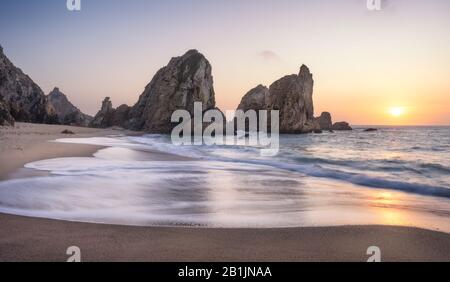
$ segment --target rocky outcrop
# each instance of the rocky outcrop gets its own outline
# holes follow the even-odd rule
[[[332,120],[331,114],[328,112],[323,112],[320,116],[315,118],[315,119],[318,123],[321,130],[332,130],[333,125]]]
[[[348,124],[350,123],[344,122],[335,122],[337,123],[333,124],[332,130],[341,131],[348,131],[353,130],[352,127]]]
[[[14,119],[11,115],[9,111],[9,108],[3,100],[1,95],[0,97],[0,126],[13,126],[14,124]]]
[[[193,116],[194,110],[194,102],[201,102],[203,112],[215,108],[215,94],[213,86],[212,68],[207,59],[200,53],[196,50],[191,50],[180,57],[176,57],[171,59],[168,65],[160,69],[156,74],[140,96],[139,100],[132,108],[130,112],[130,118],[129,128],[136,130],[141,130],[153,133],[170,133],[176,124],[171,123],[171,118],[172,114],[175,110],[182,109],[189,111]]]
[[[257,110],[279,110],[279,119],[280,133],[302,133],[311,132],[320,128],[318,122],[314,119],[314,115],[313,98],[312,100],[314,82],[313,77],[308,68],[302,64],[299,74],[288,75],[274,82],[268,89],[261,85],[249,91],[243,98],[238,108],[245,111],[250,109]]]
[[[244,95],[237,109],[245,111],[252,110],[258,111],[259,110],[263,110],[267,109],[267,101],[266,101],[269,95],[269,90],[266,86],[262,85],[258,85],[258,86],[252,89],[247,93]]]
[[[125,104],[123,104],[116,108],[112,117],[111,122],[112,126],[119,126],[125,128],[129,127],[129,114],[131,109],[132,108]]]
[[[286,76],[274,82],[268,89],[264,86],[260,85],[249,91],[242,99],[237,109],[246,111],[251,110],[279,110],[279,125],[280,133],[309,133],[311,132],[320,133],[324,130],[332,131],[333,130],[353,130],[347,122],[339,122],[332,125],[332,118],[330,112],[323,112],[320,117],[314,117],[313,94],[314,81],[313,76],[307,66],[302,65],[298,75],[294,74]]]
[[[129,121],[130,117],[129,115],[131,108],[124,104],[118,107],[117,109],[113,108],[112,103],[110,97],[106,97],[102,102],[102,106],[100,110],[89,124],[91,127],[102,128],[109,128],[107,127],[117,126],[125,128],[129,127]]]
[[[312,99],[314,82],[313,77],[308,68],[303,64],[298,75],[293,74],[282,78],[272,84],[269,89],[269,94],[267,98],[267,104],[268,110],[279,110],[280,133],[301,133],[310,132],[315,129],[313,101]]]
[[[114,110],[112,106],[112,102],[110,101],[110,97],[107,97],[103,100],[101,108],[97,114],[94,117],[90,124],[91,127],[100,128],[106,128],[112,125],[109,125],[113,115]]]
[[[92,117],[83,113],[68,100],[67,96],[60,91],[56,86],[47,96],[48,102],[54,109],[58,117],[58,122],[65,125],[84,126],[88,126],[91,121],[92,121]]]
[[[0,45],[0,96],[3,97],[4,103],[9,110],[10,114],[16,121],[40,123],[57,123],[58,119],[52,106],[47,105],[47,99],[40,87],[34,82],[18,68],[14,66],[10,60],[6,57]]]

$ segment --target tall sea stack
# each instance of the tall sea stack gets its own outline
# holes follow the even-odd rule
[[[286,76],[276,81],[268,88],[262,85],[260,85],[248,92],[242,99],[238,109],[245,110],[279,110],[280,133],[307,133],[320,128],[314,117],[313,96],[313,89],[314,83],[313,76],[305,65],[302,65],[298,75],[294,74]]]
[[[196,50],[190,50],[182,56],[172,58],[167,66],[160,69],[156,74],[140,96],[139,100],[132,108],[130,112],[130,128],[136,130],[141,130],[153,133],[170,133],[176,124],[171,123],[171,118],[172,114],[175,110],[182,109],[189,111],[193,116],[194,112],[194,102],[201,102],[203,112],[215,108],[215,94],[213,86],[212,67],[206,58]]]

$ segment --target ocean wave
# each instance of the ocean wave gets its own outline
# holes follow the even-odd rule
[[[424,163],[419,165],[421,168],[428,169],[438,170],[438,171],[446,173],[450,173],[450,167],[445,166],[440,164],[430,163]]]
[[[302,156],[289,156],[289,152],[283,149],[283,157],[268,159],[261,159],[255,158],[259,149],[245,146],[177,146],[170,143],[170,137],[166,135],[146,135],[141,137],[122,137],[117,140],[99,138],[82,141],[85,143],[110,146],[116,146],[137,149],[143,148],[165,152],[182,156],[197,158],[209,161],[243,163],[268,166],[293,172],[297,172],[309,176],[337,180],[367,187],[385,189],[390,189],[419,194],[450,198],[450,187],[425,183],[397,180],[399,176],[394,174],[386,177],[371,175],[369,171],[386,171],[399,172],[408,171],[420,176],[423,169],[431,169],[446,173],[450,171],[447,166],[431,163],[420,164],[419,169],[413,168],[414,164],[401,160],[394,159],[386,160],[368,160],[364,162],[359,160],[340,160],[329,158]],[[67,143],[68,139],[59,141]],[[73,140],[69,142],[80,142]]]
[[[289,163],[283,163],[274,161],[248,160],[243,161],[227,160],[233,162],[241,162],[258,165],[265,165],[294,172],[298,172],[309,176],[344,181],[350,183],[373,188],[388,189],[396,190],[413,193],[441,197],[450,198],[450,187],[440,186],[436,186],[420,183],[416,183],[387,179],[383,179],[379,177],[375,177],[359,173],[346,172],[338,170],[324,168],[318,165],[301,165]]]

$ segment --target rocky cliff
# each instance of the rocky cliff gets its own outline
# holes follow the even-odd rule
[[[47,99],[40,87],[18,68],[13,65],[3,52],[3,50],[0,45],[0,95],[3,98],[4,104],[9,110],[10,115],[17,121],[40,123],[57,123],[58,119],[54,110],[51,106],[47,104]]]
[[[13,126],[14,124],[14,119],[11,115],[9,111],[9,108],[3,100],[2,96],[0,96],[0,126]]]
[[[160,69],[156,74],[140,96],[138,101],[132,108],[130,112],[130,118],[129,128],[136,130],[142,130],[153,133],[170,133],[175,125],[171,123],[171,116],[174,111],[180,109],[184,109],[188,111],[193,115],[194,109],[194,102],[201,102],[203,111],[209,110],[215,108],[215,95],[213,85],[212,69],[210,64],[206,58],[196,50],[191,50],[180,57],[176,57],[171,59],[167,66]]]
[[[47,96],[48,102],[54,109],[58,117],[58,122],[65,125],[84,126],[88,126],[92,118],[92,117],[83,113],[69,101],[66,95],[59,90],[56,86]]]

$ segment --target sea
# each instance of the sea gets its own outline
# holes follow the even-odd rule
[[[100,145],[104,147],[90,157],[80,157],[49,159],[25,164],[25,170],[39,173],[24,173],[20,176],[0,182],[0,212],[27,216],[85,222],[145,226],[175,226],[209,228],[269,228],[356,225],[391,225],[417,227],[450,233],[450,127],[385,127],[367,133],[362,126],[352,131],[297,135],[280,135],[278,155],[263,156],[259,147],[242,144],[228,145],[174,145],[169,135],[150,134],[141,136],[116,135],[105,137],[59,139],[51,142]],[[153,158],[156,151],[184,158]]]

